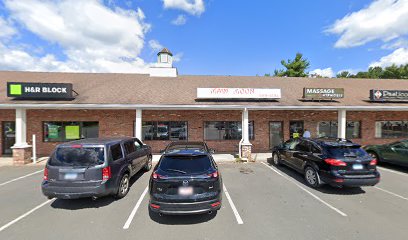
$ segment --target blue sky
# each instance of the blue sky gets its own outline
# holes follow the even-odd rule
[[[273,73],[274,69],[281,68],[280,60],[292,58],[299,51],[312,62],[309,71],[323,75],[332,76],[341,70],[365,70],[371,65],[387,66],[393,63],[403,64],[408,62],[407,34],[408,30],[408,0],[353,1],[349,0],[280,1],[188,0],[113,0],[45,1],[5,0],[0,2],[0,70],[103,72],[145,72],[149,65],[155,62],[157,49],[164,46],[170,49],[176,57],[176,66],[180,74],[207,75],[251,75]]]

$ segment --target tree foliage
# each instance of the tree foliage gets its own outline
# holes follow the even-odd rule
[[[304,56],[300,53],[297,53],[295,59],[293,60],[288,59],[287,61],[283,60],[282,59],[281,64],[287,69],[283,69],[275,70],[274,72],[274,76],[278,76],[280,77],[284,76],[289,77],[308,77],[308,72],[307,74],[306,69],[308,69],[310,65],[310,62],[306,59],[302,57]]]
[[[384,68],[376,66],[377,67],[370,67],[367,71],[363,71],[359,72],[356,74],[352,74],[347,71],[339,72],[341,73],[337,74],[337,78],[360,78],[381,79],[408,79],[408,64],[404,64],[406,65],[399,65],[401,66],[393,65]]]

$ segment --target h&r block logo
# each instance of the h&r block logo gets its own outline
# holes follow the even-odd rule
[[[9,94],[13,96],[18,96],[22,95],[22,85],[20,84],[10,84],[9,89]]]

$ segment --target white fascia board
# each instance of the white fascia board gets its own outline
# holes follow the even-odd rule
[[[404,106],[332,106],[267,106],[245,105],[195,105],[171,105],[173,104],[166,105],[144,104],[0,104],[0,109],[15,109],[19,108],[36,109],[136,109],[138,108],[148,110],[242,110],[246,108],[249,110],[333,110],[331,111],[342,109],[346,110],[373,111],[408,111],[408,105]]]

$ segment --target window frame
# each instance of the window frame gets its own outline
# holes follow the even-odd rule
[[[99,136],[99,130],[100,122],[98,121],[55,121],[49,120],[51,121],[42,121],[42,142],[45,143],[50,143],[67,142],[89,138],[87,137],[82,138],[83,133],[84,123],[95,123],[98,125],[98,129],[96,138],[100,137]],[[63,136],[61,140],[51,140],[45,136],[46,130],[46,124],[48,123],[56,123],[61,124],[61,126],[65,129],[66,126],[72,126],[68,124],[74,123],[78,123],[79,127],[80,134],[80,138],[76,139],[66,139],[66,136],[64,130],[63,132]],[[45,140],[48,139],[48,141]]]
[[[234,141],[241,140],[242,138],[242,122],[240,121],[222,121],[214,120],[216,121],[210,120],[212,121],[203,121],[203,140],[206,141]],[[207,122],[218,122],[229,123],[223,126],[230,126],[231,123],[241,123],[241,138],[235,139],[206,139],[205,136],[205,126]],[[249,140],[255,140],[255,121],[253,120],[248,122],[248,134]],[[249,132],[251,122],[252,124],[252,129],[253,127],[252,134],[252,138],[251,135]]]
[[[111,161],[115,162],[116,161],[123,159],[125,156],[124,149],[121,143],[116,143],[109,146],[109,154]],[[121,152],[121,158],[115,159],[113,157],[112,151],[112,147],[117,146],[115,145],[119,145]]]
[[[189,137],[189,125],[188,121],[183,120],[175,121],[158,120],[154,120],[150,121],[142,121],[142,128],[143,130],[144,123],[152,123],[153,127],[153,134],[155,129],[154,128],[158,126],[160,122],[161,123],[168,123],[168,139],[145,139],[145,137],[142,131],[142,139],[139,140],[144,141],[188,141]],[[186,129],[186,139],[171,140],[171,136],[172,130],[171,132],[172,124],[172,123],[178,122],[180,122],[185,123]],[[144,143],[140,142],[142,148],[143,145],[143,144]],[[135,120],[133,125],[134,127],[135,129]]]
[[[348,139],[361,139],[362,137],[362,131],[361,133],[362,125],[362,121],[358,120],[348,120],[350,121],[346,121],[346,138]],[[352,122],[355,123],[357,122],[359,124],[358,129],[358,133],[359,133],[357,137],[350,136],[352,137],[350,138],[347,135],[347,124]],[[320,133],[320,125],[322,122],[326,122],[329,123],[330,128],[330,132],[332,131],[332,127],[333,127],[332,123],[336,123],[337,125],[336,133],[337,133],[338,125],[338,121],[336,120],[327,120],[329,121],[322,120],[317,122],[317,134],[319,137]]]
[[[374,135],[375,139],[403,139],[408,138],[408,120],[376,120],[374,124]],[[407,124],[406,131],[401,131],[407,136],[390,136],[384,137],[383,134],[383,129],[381,125],[381,137],[377,137],[378,133],[377,132],[377,124],[379,123],[383,124],[383,122],[398,122],[402,123]]]

